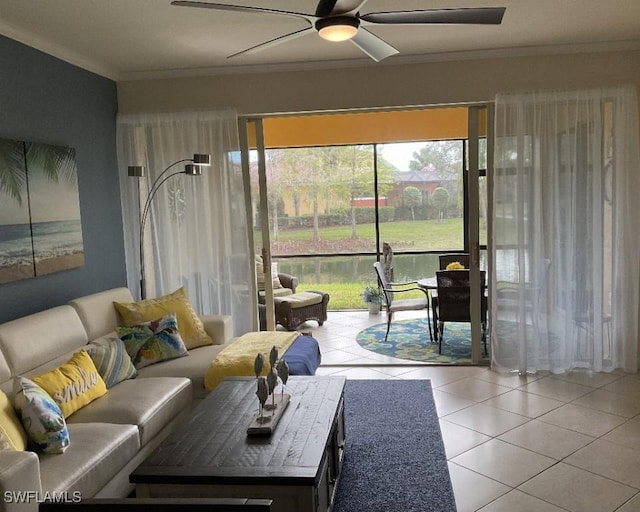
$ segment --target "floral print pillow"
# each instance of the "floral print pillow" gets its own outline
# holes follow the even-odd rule
[[[64,416],[60,408],[50,395],[39,386],[29,379],[22,377],[17,377],[14,384],[14,404],[19,416],[26,431],[29,441],[37,451],[56,454],[63,453],[69,445],[70,439]]]
[[[131,327],[118,327],[117,332],[125,347],[136,369],[142,368],[162,361],[189,355],[188,351],[178,330],[178,325],[175,313],[171,313],[159,319]]]

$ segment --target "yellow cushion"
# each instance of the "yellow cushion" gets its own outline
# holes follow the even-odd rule
[[[106,393],[107,389],[91,358],[85,350],[81,350],[73,355],[69,361],[58,368],[30,379],[50,395],[59,406],[65,418]]]
[[[122,318],[126,327],[132,327],[143,323],[157,320],[171,313],[176,313],[178,330],[187,349],[190,349],[206,345],[212,345],[213,341],[206,333],[202,322],[197,315],[188,299],[185,289],[181,288],[170,294],[153,299],[146,299],[138,302],[126,303],[113,302]]]
[[[6,394],[0,391],[0,444],[6,449],[20,451],[25,451],[27,444],[27,435],[9,399]]]

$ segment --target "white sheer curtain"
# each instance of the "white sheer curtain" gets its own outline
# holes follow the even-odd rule
[[[491,340],[493,365],[497,370],[517,370],[521,373],[542,370],[562,372],[575,367],[607,372],[619,367],[632,373],[637,370],[638,326],[640,271],[639,267],[640,169],[637,97],[635,87],[618,87],[609,89],[511,94],[500,94],[496,98],[494,185],[493,193],[494,231],[492,287],[494,291]]]
[[[172,176],[160,188],[152,201],[144,247],[148,297],[169,293],[184,285],[195,309],[202,314],[228,314],[233,316],[236,336],[253,329],[255,324],[251,298],[256,296],[251,270],[253,261],[250,257],[244,192],[239,149],[237,115],[232,109],[223,111],[117,115],[118,160],[124,223],[128,282],[134,296],[139,296],[139,204],[144,204],[148,188],[164,169],[179,160],[193,158],[194,153],[210,153],[212,166],[203,168],[203,176]],[[127,177],[128,165],[144,165],[147,174],[144,179]],[[178,164],[171,172],[184,170],[184,164]]]

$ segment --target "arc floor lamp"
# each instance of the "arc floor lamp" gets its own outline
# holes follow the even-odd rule
[[[153,182],[150,188],[144,205],[140,211],[139,253],[140,261],[140,289],[141,299],[146,299],[146,288],[144,248],[144,235],[147,218],[149,214],[152,201],[159,189],[166,181],[175,176],[182,174],[190,176],[198,176],[202,175],[202,166],[211,166],[211,156],[208,154],[194,154],[192,158],[179,160],[171,164],[163,170]],[[144,166],[128,166],[128,176],[139,178],[145,177],[145,170]],[[186,162],[190,162],[185,165],[184,170],[169,173],[169,171],[177,165]]]

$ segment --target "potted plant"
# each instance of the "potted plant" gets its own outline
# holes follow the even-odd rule
[[[383,296],[383,292],[378,286],[374,285],[367,285],[364,289],[362,293],[362,297],[365,303],[369,304],[368,305],[369,314],[376,315],[374,314],[379,314],[382,300]]]

